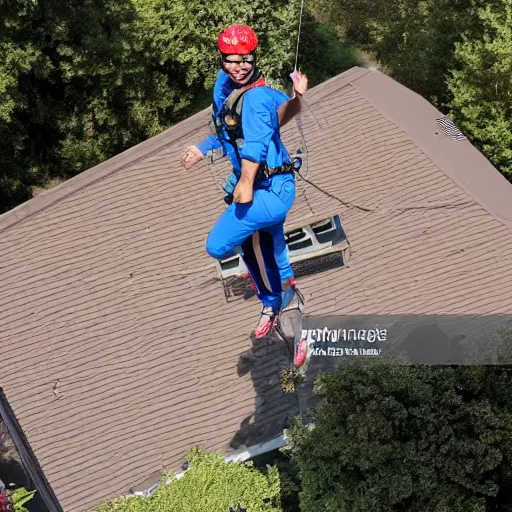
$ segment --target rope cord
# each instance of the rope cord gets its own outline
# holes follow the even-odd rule
[[[331,198],[337,201],[348,208],[352,207],[365,212],[373,212],[374,210],[356,205],[350,202],[344,201],[336,196],[328,192],[301,175],[299,171],[295,173],[304,181],[315,188],[322,193]],[[299,26],[296,50],[294,71],[297,71],[298,57],[299,48],[304,4],[304,0],[301,0],[301,5],[299,21]],[[308,155],[306,138],[301,125],[302,123],[296,118],[297,127],[305,147],[305,151],[306,161]],[[304,99],[305,98],[300,99],[306,104],[313,117],[315,117],[312,110]]]
[[[373,212],[374,210],[369,208],[363,207],[350,202],[345,201],[334,195],[328,192],[309,180],[303,177],[297,170],[296,173],[300,178],[311,186],[315,188],[322,193],[331,198],[337,201],[348,208],[352,207],[353,208],[366,212]]]
[[[304,0],[301,0],[301,6],[299,22],[299,28],[298,33],[296,50],[295,63],[294,70],[297,70],[298,56],[299,47],[301,31],[301,27],[303,14]]]

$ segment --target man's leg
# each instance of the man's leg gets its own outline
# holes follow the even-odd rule
[[[252,279],[258,290],[258,296],[264,307],[269,306],[276,312],[279,308],[281,292],[279,270],[274,259],[269,257],[269,252],[265,245],[273,242],[268,233],[263,234],[263,242],[260,238],[261,233],[257,231],[273,221],[261,203],[261,195],[269,192],[259,190],[251,206],[242,204],[237,205],[233,204],[226,209],[210,232],[206,244],[206,249],[209,255],[217,259],[224,259],[236,246],[241,246],[243,252],[242,257]]]
[[[293,272],[289,263],[283,228],[283,224],[287,213],[293,203],[295,192],[294,182],[287,179],[288,183],[284,186],[276,182],[276,191],[261,189],[255,191],[252,204],[231,204],[217,222],[209,234],[206,246],[207,252],[216,259],[222,259],[237,246],[242,246],[244,261],[258,290],[258,295],[264,306],[260,323],[269,324],[281,306],[281,280],[293,278]],[[264,335],[269,330],[268,325],[257,331],[257,337]]]
[[[259,292],[258,296],[263,303],[271,307],[271,311],[264,310],[256,330],[256,338],[266,335],[272,326],[274,317],[283,307],[287,307],[293,298],[296,290],[293,271],[288,255],[288,250],[284,236],[284,227],[282,223],[261,230],[253,234],[242,246],[244,253],[244,261]]]
[[[280,290],[279,270],[272,258],[266,263],[268,259],[268,251],[265,247],[271,238],[268,234],[263,235],[264,240],[262,245],[258,231],[273,225],[275,221],[274,216],[269,212],[275,210],[270,207],[273,200],[271,192],[264,190],[257,190],[254,194],[253,202],[249,204],[231,204],[221,216],[210,232],[206,245],[207,252],[216,259],[222,259],[238,246],[242,247],[244,261],[258,290],[258,295],[264,306],[270,306],[275,311],[279,308]]]
[[[249,210],[248,205],[232,203],[219,218],[208,235],[206,243],[206,251],[212,257],[219,260],[223,259],[232,253],[237,246],[241,246],[244,241],[257,229],[257,224],[251,221],[248,214]]]
[[[274,242],[271,235],[264,229],[256,232],[242,243],[243,259],[245,264],[258,291],[258,298],[262,301],[263,305],[271,307],[273,312],[279,311],[281,300],[281,285],[280,270],[277,262],[274,256]]]
[[[270,238],[269,249],[265,253],[266,255],[268,251],[268,258],[274,260],[279,270],[280,282],[295,277],[290,262],[288,252],[288,248],[286,244],[284,233],[284,224],[280,223],[264,229],[263,232],[269,236],[265,238]]]
[[[286,306],[292,298],[292,289],[295,285],[294,280],[294,274],[289,260],[288,249],[285,239],[284,232],[284,223],[287,215],[293,203],[295,196],[295,181],[293,175],[280,175],[273,179],[271,185],[271,190],[268,196],[267,203],[267,208],[274,213],[275,222],[271,225],[260,230],[260,244],[262,248],[263,258],[268,268],[278,268],[279,280],[273,281],[276,283],[271,290],[275,294],[279,293],[280,299],[278,309],[282,306]]]

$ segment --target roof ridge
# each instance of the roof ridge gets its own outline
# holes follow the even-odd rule
[[[338,84],[335,90],[340,90],[349,86],[371,72],[370,69],[359,66],[355,66],[351,68],[333,77],[332,77],[317,85],[304,94],[305,97],[310,98],[309,101],[317,102],[322,100],[323,98],[331,93],[330,86],[334,84]],[[325,94],[321,94],[326,89]]]
[[[426,99],[389,76],[376,69],[372,69],[349,84],[386,118],[404,132],[428,159],[437,167],[459,188],[491,215],[502,223],[508,228],[512,228],[512,185],[468,139],[458,140],[451,140],[439,126],[438,121],[447,117]]]

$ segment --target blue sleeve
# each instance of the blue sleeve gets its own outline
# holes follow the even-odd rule
[[[290,100],[291,100],[291,98],[283,92],[275,90],[274,91],[278,109],[286,102]]]
[[[276,104],[269,96],[262,91],[255,90],[253,94],[246,94],[243,105],[242,124],[242,129],[244,136],[244,143],[240,152],[240,158],[248,160],[257,163],[263,163],[266,159],[270,142],[272,138],[278,130],[279,126]]]
[[[229,95],[233,88],[228,75],[223,70],[219,70],[214,87],[213,96],[213,103],[212,108],[215,112],[215,107],[220,108],[225,99]],[[205,157],[208,151],[213,150],[222,149],[222,145],[218,139],[213,134],[208,137],[196,145]]]
[[[220,142],[214,135],[211,135],[205,139],[198,144],[197,145],[198,148],[205,157],[207,153],[207,152],[211,150],[214,150],[222,148],[222,146]]]

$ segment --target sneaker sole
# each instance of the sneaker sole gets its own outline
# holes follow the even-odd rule
[[[255,337],[258,339],[263,337],[267,335],[276,324],[278,320],[278,316],[276,315],[273,320],[266,323],[262,329],[263,330],[258,330],[258,328],[254,331],[255,333]]]
[[[306,340],[302,339],[301,339],[297,347],[294,357],[294,365],[298,368],[300,368],[305,363],[307,356],[307,344]]]

